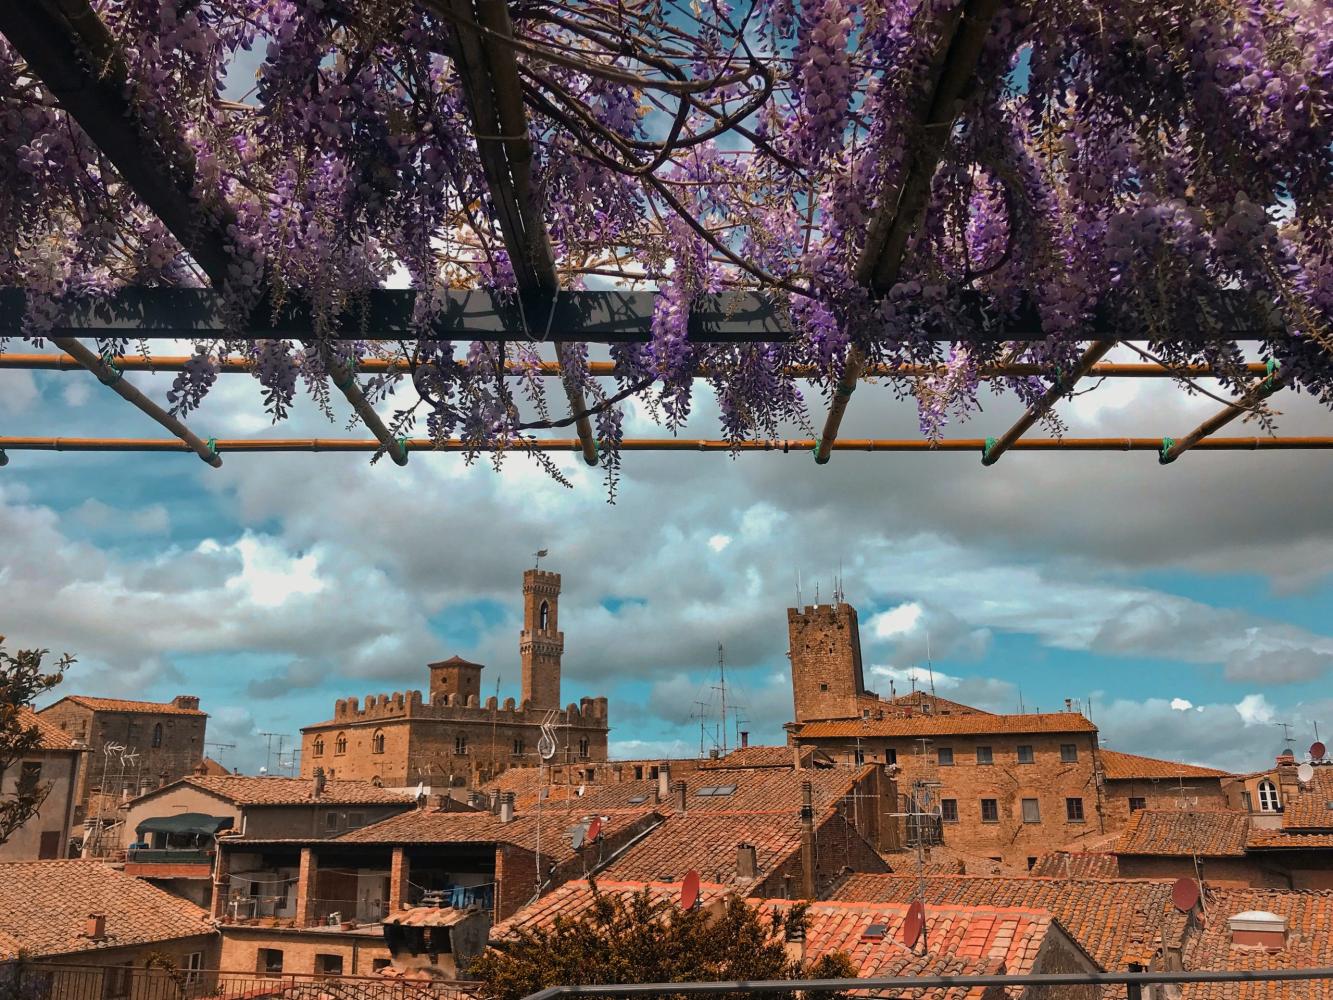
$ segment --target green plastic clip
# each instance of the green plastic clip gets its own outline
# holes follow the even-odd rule
[[[1163,437],[1161,449],[1159,456],[1159,464],[1168,464],[1174,460],[1169,454],[1175,443],[1174,439],[1170,437]]]
[[[111,386],[120,381],[123,377],[123,370],[116,365],[114,361],[114,356],[109,351],[100,356],[104,366],[110,370],[111,376],[106,377],[99,375],[99,379],[104,385]]]
[[[217,446],[217,439],[214,437],[210,437],[206,442],[206,446],[211,453],[216,457],[219,454]]]
[[[829,456],[820,457],[820,448],[823,442],[821,440],[816,442],[812,449],[812,453],[814,454],[816,463],[820,465],[827,464]]]
[[[983,463],[986,463],[992,450],[998,442],[998,439],[992,436],[988,436],[985,440],[983,447]]]

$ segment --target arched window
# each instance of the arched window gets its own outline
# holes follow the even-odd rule
[[[372,752],[376,754],[383,754],[385,751],[385,736],[382,730],[377,730],[374,734],[372,740]]]
[[[313,742],[313,755],[320,758],[324,753],[325,745],[322,736],[317,736]]]
[[[335,740],[335,755],[342,755],[346,753],[347,747],[347,739],[345,733],[339,733]]]
[[[1277,788],[1270,779],[1265,778],[1258,783],[1258,791],[1261,812],[1280,812],[1282,808]]]
[[[549,626],[549,606],[547,602],[543,601],[540,607],[539,618],[539,629],[546,630]]]
[[[152,731],[151,744],[153,748],[158,748],[162,746],[163,738],[163,728],[161,723],[156,723]]]

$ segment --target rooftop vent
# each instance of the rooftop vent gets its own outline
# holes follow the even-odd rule
[[[105,940],[107,936],[105,926],[106,916],[102,913],[95,913],[89,915],[86,920],[84,936],[94,941],[100,941]]]
[[[1285,946],[1287,925],[1286,918],[1272,912],[1251,910],[1235,914],[1228,919],[1228,925],[1231,932],[1231,943],[1233,947],[1256,948],[1271,951],[1279,951]]]

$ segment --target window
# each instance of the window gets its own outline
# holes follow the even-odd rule
[[[859,766],[864,764],[865,760],[865,756],[864,749],[858,745],[854,750],[854,763]]]
[[[349,812],[347,815],[347,825],[349,829],[355,829],[365,825],[365,814],[360,812]]]
[[[1282,811],[1278,790],[1271,780],[1265,778],[1258,783],[1258,793],[1261,812],[1278,812]]]
[[[21,764],[20,773],[18,781],[20,789],[27,790],[35,789],[41,779],[42,769],[42,762],[25,761]]]
[[[339,733],[336,738],[335,743],[335,755],[345,755],[347,748],[347,739],[345,733]]]
[[[1068,797],[1066,800],[1066,812],[1068,821],[1074,823],[1081,823],[1085,821],[1083,799],[1079,797]]]
[[[326,813],[326,829],[329,831],[335,831],[338,829],[339,821],[339,815],[335,812]]]
[[[193,952],[186,955],[183,967],[185,974],[185,982],[187,986],[193,985],[199,981],[200,977],[200,972],[203,967],[203,952]]]
[[[1132,813],[1143,810],[1147,808],[1146,798],[1142,797],[1131,797],[1127,800],[1130,813]]]
[[[1249,812],[1253,812],[1253,802],[1251,794],[1249,791],[1241,791],[1241,800],[1243,809]]]
[[[381,730],[377,730],[372,737],[372,752],[376,754],[383,754],[385,751],[385,733]]]
[[[378,972],[379,971],[388,968],[391,963],[389,959],[383,958],[377,958],[372,960],[372,971]]]
[[[644,780],[644,769],[642,765],[636,765],[634,768],[634,774],[635,780]]]
[[[132,986],[133,966],[132,962],[106,968],[103,977],[103,996],[104,1000],[127,997],[130,995]]]
[[[549,627],[549,602],[543,601],[540,607],[539,622],[539,628],[546,631]]]
[[[1060,745],[1060,758],[1062,762],[1077,762],[1078,758],[1077,744],[1068,743]]]
[[[325,747],[324,741],[322,737],[316,737],[313,742],[313,755],[317,757],[322,757],[324,753]]]
[[[1032,745],[1017,745],[1017,762],[1021,764],[1030,764],[1034,763],[1034,751]]]
[[[467,755],[467,736],[460,735],[455,737],[455,755]]]
[[[695,794],[701,797],[724,796],[728,796],[734,793],[738,787],[734,784],[719,786],[710,786],[699,789]]]
[[[829,689],[829,685],[826,683],[820,683],[820,692],[827,692]]]
[[[984,798],[980,800],[981,806],[981,817],[983,823],[998,823],[999,819],[998,808],[998,800],[991,798]]]
[[[896,750],[891,748],[886,748],[885,753],[885,764],[895,764],[897,760]]]
[[[948,747],[942,747],[937,749],[937,759],[939,766],[953,766],[954,762],[953,749]]]
[[[155,724],[152,733],[151,742],[152,748],[161,748],[163,740],[163,728],[161,723]]]
[[[585,759],[589,757],[590,753],[590,742],[588,738],[579,738],[578,745],[579,758]]]
[[[514,756],[522,756],[525,752],[525,742],[522,738],[513,740],[512,752]],[[642,767],[636,768],[636,777],[641,777],[642,771]]]
[[[283,970],[283,953],[281,949],[261,948],[258,952],[257,972],[268,974],[281,974]]]
[[[341,955],[315,954],[315,971],[318,975],[329,976],[341,976],[343,971],[343,959]]]
[[[1038,859],[1034,856],[1028,856],[1027,859],[1027,868],[1030,872],[1034,869]]]
[[[941,799],[941,818],[943,822],[955,823],[959,821],[957,799]]]
[[[1041,823],[1039,802],[1036,798],[1026,798],[1022,800],[1022,808],[1023,822],[1027,824]]]
[[[976,763],[979,765],[989,765],[993,764],[993,749],[989,746],[978,746],[976,749]]]

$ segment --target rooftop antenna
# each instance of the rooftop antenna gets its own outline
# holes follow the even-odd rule
[[[818,605],[819,603],[819,584],[816,580],[815,595],[815,604]]]
[[[1019,714],[1025,714],[1022,692],[1021,693],[1021,685],[1018,689],[1018,708]]]
[[[548,555],[548,549],[544,548],[538,550],[534,555],[535,559],[534,565],[534,569],[539,569],[540,563],[540,559]]]
[[[799,609],[803,607],[802,587],[801,580],[801,575],[799,567],[796,572],[796,580],[797,608]]]
[[[699,708],[695,716],[699,719],[700,733],[699,758],[703,759],[705,755],[705,721],[706,715],[707,703],[701,700],[693,703]]]
[[[283,735],[275,732],[263,732],[259,734],[267,739],[266,753],[266,763],[265,765],[266,773],[272,762],[272,743],[274,738]]]
[[[721,715],[721,753],[724,757],[727,752],[727,726],[726,717],[727,713],[726,698],[725,663],[725,656],[724,645],[719,641],[718,648],[718,661],[720,682],[716,689],[720,691]]]
[[[935,699],[935,687],[933,677],[933,665],[931,653],[930,635],[928,629],[926,631],[927,659],[930,689],[931,699]]]
[[[1291,724],[1284,722],[1276,722],[1274,725],[1283,729],[1284,731],[1284,740],[1288,745],[1289,748],[1294,747],[1294,740],[1291,734]]]

